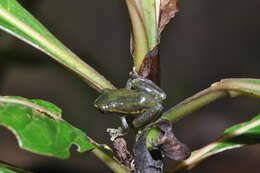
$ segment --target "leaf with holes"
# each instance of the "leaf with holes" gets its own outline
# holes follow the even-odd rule
[[[94,148],[94,146],[88,139],[85,133],[78,129],[74,127],[70,124],[61,118],[61,112],[60,108],[49,102],[41,100],[30,100],[25,98],[19,97],[10,96],[6,97],[0,96],[0,124],[12,131],[17,138],[20,147],[27,150],[35,153],[57,157],[62,158],[68,158],[70,154],[69,150],[72,144],[78,145],[78,151],[82,152],[90,150]]]

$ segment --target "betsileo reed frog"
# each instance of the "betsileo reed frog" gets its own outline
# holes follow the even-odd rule
[[[142,127],[156,119],[156,118],[163,109],[162,105],[162,101],[166,99],[166,95],[164,91],[157,86],[156,84],[149,80],[132,73],[131,75],[131,79],[128,80],[125,88],[119,89],[104,89],[99,97],[95,101],[94,106],[99,109],[103,112],[113,112],[122,114],[121,118],[122,126],[124,126],[120,129],[108,129],[110,134],[114,134],[117,136],[125,135],[128,129],[128,124],[126,120],[126,116],[129,119],[133,119],[132,126],[137,129]]]

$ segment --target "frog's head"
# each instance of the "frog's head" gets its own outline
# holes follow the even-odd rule
[[[102,90],[102,91],[99,97],[95,100],[94,104],[94,108],[95,107],[100,110],[100,111],[105,113],[109,111],[108,110],[109,94],[113,89],[106,89]]]

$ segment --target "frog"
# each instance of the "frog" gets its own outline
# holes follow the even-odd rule
[[[94,106],[102,112],[107,113],[117,113],[122,116],[120,116],[122,127],[115,129],[107,129],[111,136],[122,136],[127,134],[129,127],[129,123],[135,129],[139,129],[143,127],[158,118],[158,116],[163,109],[162,103],[166,98],[166,93],[159,87],[155,83],[148,79],[141,77],[135,73],[130,73],[131,77],[127,82],[125,88],[115,89],[104,89],[98,98],[94,101]]]

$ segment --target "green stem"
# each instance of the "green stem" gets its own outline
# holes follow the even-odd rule
[[[217,90],[215,91],[210,88],[202,91],[199,93],[191,97],[186,99],[180,103],[163,114],[159,119],[159,120],[163,120],[164,119],[169,120],[173,123],[187,115],[193,112],[210,103],[225,96],[227,96],[227,93],[224,91],[219,91]]]
[[[102,161],[103,161],[103,163],[107,165],[113,172],[118,173],[129,173],[129,172],[118,160],[113,157],[113,151],[106,145],[101,145],[99,144],[91,138],[89,137],[87,137],[90,142],[95,145],[95,148],[90,152],[94,155]]]
[[[13,166],[9,165],[5,163],[2,163],[0,160],[0,172],[3,173],[31,173],[31,172],[23,170],[19,168],[17,168]]]
[[[93,154],[107,165],[113,172],[118,173],[129,173],[127,169],[124,167],[116,160],[111,156],[107,154],[103,151],[97,147],[95,148],[91,151],[92,153]]]
[[[191,97],[186,99],[174,107],[162,114],[162,116],[156,121],[163,120],[168,120],[174,123],[178,120],[201,108],[210,103],[226,96],[237,97],[235,96],[246,95],[252,97],[256,97],[260,98],[260,80],[258,79],[251,79],[240,78],[236,79],[225,79],[220,81],[213,84],[208,88],[198,93]],[[157,141],[157,137],[160,132],[160,131],[155,128],[152,128],[147,137],[147,141]]]
[[[4,1],[0,3],[0,29],[1,29],[13,35],[45,53],[75,73],[92,87],[99,91],[105,88],[116,88],[100,74],[87,64],[83,61],[76,55],[72,52],[59,41],[42,25],[28,12],[18,3],[15,1]],[[11,3],[13,5],[7,5]]]
[[[186,99],[177,105],[166,112],[162,114],[162,116],[158,119],[160,120],[165,119],[170,121],[173,123],[187,115],[214,101],[218,99],[222,98],[226,96],[234,97],[242,95],[245,95],[255,97],[260,97],[260,80],[258,79],[252,79],[239,78],[235,79],[225,79],[220,81],[213,84],[208,88],[198,93],[191,97]]]

